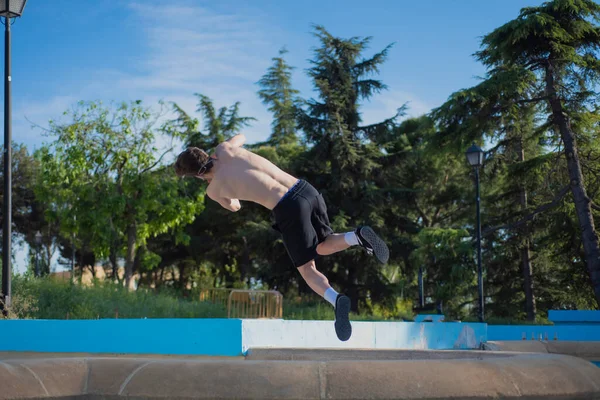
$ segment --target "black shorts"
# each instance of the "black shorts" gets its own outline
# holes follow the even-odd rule
[[[299,180],[286,194],[280,201],[273,210],[275,221],[273,228],[282,234],[284,245],[295,267],[299,267],[318,257],[316,249],[318,244],[322,242],[333,232],[328,218],[326,205],[322,196],[314,187],[304,180]]]

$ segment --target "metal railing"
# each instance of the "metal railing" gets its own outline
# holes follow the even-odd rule
[[[228,299],[228,318],[281,319],[283,312],[283,297],[280,292],[276,291],[258,290],[231,290]]]
[[[199,301],[205,301],[224,306],[225,307],[227,306],[228,302],[229,295],[232,289],[224,288],[207,288],[201,290],[199,296]]]

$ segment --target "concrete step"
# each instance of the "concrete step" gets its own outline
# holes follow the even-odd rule
[[[526,399],[561,398],[600,399],[600,368],[579,358],[564,355],[536,353],[519,353],[502,357],[479,351],[479,358],[465,358],[465,352],[437,352],[446,358],[420,353],[418,358],[408,358],[395,352],[326,352],[335,359],[324,361],[315,354],[303,349],[305,355],[319,360],[277,360],[243,359],[219,360],[215,359],[143,358],[134,356],[50,358],[41,353],[39,358],[11,358],[0,361],[0,400],[33,399],[124,399],[268,399],[436,399],[459,398],[479,399],[500,398]],[[280,353],[280,358],[299,353],[288,353]],[[389,358],[368,359],[382,355]],[[455,353],[456,357],[449,357],[450,353]],[[339,357],[351,357],[344,361]]]

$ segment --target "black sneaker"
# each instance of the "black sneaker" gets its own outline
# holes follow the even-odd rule
[[[352,327],[349,320],[350,305],[350,300],[347,296],[342,294],[338,294],[336,301],[335,312],[335,330],[339,340],[343,341],[347,341],[350,337],[352,333]]]
[[[359,244],[364,248],[365,248],[368,254],[372,255],[374,254],[381,264],[386,264],[389,258],[389,250],[385,242],[368,226],[359,226],[355,231],[356,234],[359,240]]]

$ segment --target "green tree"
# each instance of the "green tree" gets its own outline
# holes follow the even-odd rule
[[[12,148],[12,201],[13,243],[18,243],[21,239],[28,244],[31,253],[36,247],[35,235],[39,230],[42,235],[42,243],[39,249],[43,257],[41,268],[42,273],[49,273],[49,261],[55,250],[53,239],[56,227],[47,221],[44,217],[45,205],[36,198],[34,188],[39,172],[39,164],[33,155],[29,153],[26,147],[21,144],[13,143]],[[0,205],[4,200],[3,185],[4,177],[0,171]],[[0,224],[3,219],[0,215]]]
[[[460,230],[444,228],[424,228],[414,237],[417,248],[410,256],[415,264],[426,266],[427,276],[426,285],[429,289],[429,293],[436,303],[436,308],[443,309],[445,315],[461,319],[464,315],[462,308],[466,305],[473,302],[473,289],[476,285],[476,266],[472,261],[472,247],[469,240],[464,240],[470,237],[469,233],[465,230]]]
[[[286,48],[279,51],[279,57],[272,58],[273,64],[258,82],[261,88],[258,94],[264,104],[269,106],[269,111],[273,112],[272,132],[267,142],[271,145],[276,146],[282,144],[297,142],[296,129],[297,129],[296,112],[299,91],[292,87],[291,78],[293,67],[289,66],[283,57],[287,52]]]
[[[73,122],[61,125],[51,123],[51,134],[57,138],[50,146],[43,147],[38,153],[42,168],[41,179],[37,187],[38,197],[50,205],[48,216],[60,222],[61,232],[64,237],[76,236],[79,247],[86,246],[100,259],[111,254],[113,246],[125,250],[126,271],[126,286],[131,287],[135,257],[139,248],[144,246],[149,237],[171,231],[190,223],[201,208],[202,193],[186,196],[185,187],[187,183],[174,177],[170,168],[162,164],[163,157],[170,152],[169,148],[159,156],[155,144],[157,133],[171,134],[156,127],[158,116],[142,106],[139,100],[130,104],[122,103],[114,109],[93,102],[88,104],[81,102],[79,108],[70,113]],[[185,235],[180,234],[176,239],[186,241]]]
[[[386,226],[393,227],[389,232],[392,244],[391,251],[399,256],[402,261],[397,267],[397,275],[403,275],[407,286],[405,293],[415,299],[416,295],[418,271],[424,276],[424,300],[430,298],[449,315],[461,316],[462,308],[476,299],[476,287],[473,280],[476,276],[471,243],[465,239],[466,228],[471,226],[474,219],[473,198],[473,185],[469,178],[469,168],[462,152],[440,151],[436,138],[438,134],[434,120],[428,114],[417,118],[406,119],[393,129],[385,145],[386,156],[382,161],[380,181],[386,183],[386,200],[390,204],[383,209],[381,216],[386,222]],[[461,273],[470,277],[460,284],[458,278]],[[430,309],[432,305],[424,304],[425,308]],[[465,256],[468,249],[470,257]]]
[[[191,116],[177,104],[173,102],[173,108],[177,118],[170,123],[184,140],[185,147],[198,147],[205,150],[211,149],[235,134],[242,128],[248,126],[251,122],[257,120],[253,117],[248,117],[240,116],[239,107],[241,102],[237,102],[228,107],[223,106],[217,110],[214,105],[213,101],[206,95],[196,93],[195,96],[198,97],[197,111],[201,113],[205,127],[204,132],[199,129],[199,120]]]
[[[484,199],[485,209],[484,222],[490,224],[501,224],[516,215],[523,216],[528,212],[527,191],[539,192],[541,183],[539,171],[541,166],[548,166],[552,158],[541,150],[546,130],[546,126],[535,127],[536,108],[530,100],[533,94],[530,86],[534,81],[534,76],[530,72],[517,68],[500,68],[490,72],[484,81],[473,87],[459,91],[451,95],[448,101],[431,113],[441,132],[436,138],[437,146],[450,151],[462,153],[466,144],[471,140],[479,142],[487,140],[496,145],[488,152],[485,168],[483,172],[484,184],[489,196]],[[502,236],[492,238],[488,235],[484,239],[492,244],[494,240],[501,241],[504,248],[509,245],[516,247],[515,252],[504,252],[504,265],[514,265],[521,264],[525,297],[525,307],[529,320],[535,319],[535,299],[533,288],[531,252],[531,226],[520,224],[516,229],[510,230]],[[507,286],[500,285],[499,290],[506,290]],[[529,159],[526,163],[526,154]]]
[[[495,68],[507,65],[526,69],[534,74],[536,79],[532,83],[532,89],[537,89],[539,95],[529,100],[542,103],[555,134],[562,140],[568,169],[569,184],[579,224],[587,268],[597,301],[600,305],[600,248],[592,211],[593,203],[588,195],[579,153],[578,140],[583,140],[583,132],[576,132],[573,127],[573,121],[597,95],[592,89],[600,76],[600,62],[595,53],[600,44],[600,30],[597,24],[600,13],[600,5],[591,0],[553,0],[536,7],[528,7],[521,10],[519,17],[498,28],[483,38],[483,49],[476,54],[486,67]]]

